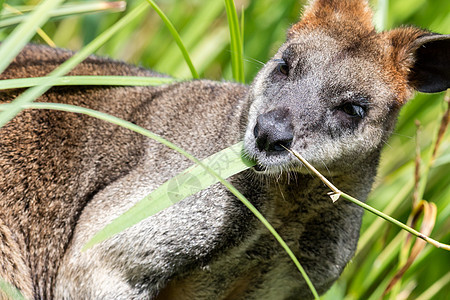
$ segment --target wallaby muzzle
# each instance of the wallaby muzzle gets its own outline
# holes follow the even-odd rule
[[[265,151],[268,154],[277,154],[287,150],[284,148],[289,148],[292,143],[294,137],[290,114],[288,109],[276,109],[257,117],[257,121],[254,130],[254,135],[256,139],[257,148],[261,151]]]

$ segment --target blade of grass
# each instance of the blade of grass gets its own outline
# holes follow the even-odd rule
[[[112,36],[123,27],[146,10],[148,7],[146,3],[142,3],[126,15],[82,49],[52,72],[50,74],[46,83],[42,85],[31,88],[27,90],[13,101],[10,108],[0,113],[0,127],[7,123],[19,113],[22,109],[23,105],[31,102],[49,89],[57,79],[67,73],[102,45]]]
[[[156,4],[153,0],[146,0],[149,4],[158,14],[166,25],[176,42],[185,60],[188,65],[193,77],[194,78],[198,80],[199,76],[196,70],[182,41],[181,38],[178,33],[174,26],[171,22],[158,6]]]
[[[14,58],[21,50],[25,45],[33,36],[36,32],[49,18],[50,11],[58,6],[63,0],[43,0],[28,17],[26,21],[22,23],[5,39],[0,48],[0,73],[2,73]],[[2,121],[2,117],[0,114],[0,122]]]
[[[240,142],[209,157],[201,161],[201,165],[195,165],[180,173],[161,185],[133,206],[133,207],[106,226],[93,237],[85,246],[84,250],[111,237],[116,234],[123,231],[128,228],[174,204],[190,196],[219,182],[218,177],[227,178],[232,176],[254,165],[254,163],[243,158],[241,154],[243,144]],[[211,171],[218,175],[212,175]]]
[[[50,19],[58,18],[76,15],[87,14],[94,13],[102,11],[112,11],[117,12],[124,11],[126,7],[126,1],[120,1],[110,2],[100,1],[102,2],[86,3],[71,3],[63,5],[57,8],[51,10],[48,14]],[[19,11],[20,15],[13,12],[4,17],[0,21],[0,28],[2,28],[18,24],[29,18],[29,14]]]
[[[228,21],[230,33],[231,56],[232,58],[232,70],[234,79],[239,82],[245,83],[244,67],[243,54],[243,49],[241,33],[239,27],[239,22],[234,2],[233,0],[225,0]]]
[[[388,279],[392,276],[394,276],[394,271],[391,267],[394,265],[402,246],[402,242],[405,236],[405,232],[400,231],[392,238],[389,244],[382,246],[382,250],[376,255],[376,261],[369,261],[370,267],[370,272],[362,274],[363,280],[358,282],[357,287],[360,295],[366,295],[376,286],[378,291],[386,288],[388,284]],[[427,261],[422,263],[427,265],[430,261],[429,255],[437,249],[433,247],[426,247],[410,268],[410,273],[414,273],[420,265],[417,265],[423,261]],[[448,219],[450,212],[450,206],[446,206],[444,210],[440,211],[437,223],[441,223]],[[450,187],[443,192],[443,199],[449,199],[450,191]],[[367,256],[359,258],[362,260],[367,261]],[[384,285],[380,285],[380,281],[384,278]],[[448,226],[443,225],[444,228],[448,228]],[[381,298],[382,291],[380,291],[380,296]],[[445,233],[448,230],[444,229]],[[367,297],[361,297],[365,299]]]
[[[397,257],[402,245],[403,232],[399,232],[391,241],[391,242],[384,246],[382,250],[373,263],[370,271],[368,274],[364,274],[363,279],[358,288],[361,294],[367,293],[374,285],[379,285],[378,280],[385,277],[388,271],[387,269],[391,264]],[[386,277],[386,285],[388,280]]]
[[[450,251],[450,246],[439,242],[421,233],[397,220],[383,213],[361,201],[341,191],[336,187],[329,181],[319,172],[310,164],[297,152],[291,149],[285,148],[288,151],[294,156],[299,159],[302,163],[325,183],[333,192],[329,194],[333,202],[335,202],[341,197],[347,200],[352,202],[357,205],[384,219],[410,233],[417,237],[422,239],[438,248],[441,248],[445,250]]]
[[[432,147],[422,156],[423,166],[424,166],[420,176],[420,181],[418,182],[417,191],[415,194],[415,197],[420,200],[422,198],[426,188],[430,172],[433,166],[435,158],[439,148],[442,139],[448,126],[450,114],[450,91],[447,91],[443,97],[443,100],[446,105],[446,109],[442,115],[441,124],[440,122],[439,127],[434,130],[433,138],[431,143]]]
[[[431,229],[424,232],[421,227],[420,232],[429,235],[435,223],[436,213],[437,207],[419,198],[419,183],[421,179],[421,173],[420,173],[422,162],[421,155],[420,140],[422,128],[419,120],[415,120],[416,130],[416,137],[415,141],[416,145],[416,149],[414,176],[414,190],[412,200],[412,211],[407,222],[409,226],[414,227],[415,220],[417,220],[419,214],[425,212],[422,226],[431,223],[432,223]],[[399,294],[401,293],[402,277],[426,245],[423,241],[416,240],[413,248],[411,250],[411,236],[407,234],[403,241],[402,246],[398,254],[397,271],[390,281],[383,293],[383,297],[389,294],[389,299],[397,299]],[[433,214],[429,212],[435,212]]]
[[[400,292],[402,278],[405,273],[414,262],[427,244],[421,240],[416,240],[411,250],[411,239],[409,234],[404,243],[400,252],[399,262],[397,271],[393,278],[390,281],[383,294],[384,297],[391,291],[390,299],[397,299]],[[420,232],[426,235],[430,235],[435,224],[437,208],[435,204],[427,202],[423,200],[419,203],[417,203],[412,213],[410,222],[407,222],[413,227],[422,213],[423,213],[423,220]]]
[[[149,77],[127,76],[65,76],[54,79],[53,86],[60,86],[83,85],[89,86],[92,85],[119,86],[154,86],[173,83],[177,81],[176,79],[163,77]],[[44,84],[48,81],[48,77],[34,77],[32,78],[24,78],[16,79],[0,80],[0,90],[9,89],[13,89],[37,86]]]
[[[205,71],[209,64],[210,64],[219,56],[221,52],[227,48],[228,42],[228,36],[229,34],[227,29],[222,27],[218,27],[211,30],[206,34],[204,39],[194,47],[191,52],[193,60],[197,62],[197,70],[201,73]],[[182,78],[189,75],[183,66],[180,66],[170,73]]]
[[[46,43],[52,47],[56,47],[55,43],[51,40],[51,38],[41,29],[43,28],[38,28],[36,32],[45,42]],[[23,15],[21,11],[17,10],[10,6],[6,4],[5,6],[10,10],[15,12],[18,15]],[[0,19],[0,24],[1,24],[2,22]],[[2,26],[0,25],[0,26],[0,29]]]
[[[22,109],[32,108],[33,109],[50,109],[84,114],[115,124],[133,131],[153,139],[158,142],[178,152],[205,170],[216,179],[214,182],[220,182],[242,202],[251,211],[276,239],[294,263],[302,275],[315,298],[319,300],[319,296],[307,274],[289,247],[279,235],[273,227],[257,209],[231,184],[210,167],[206,165],[181,148],[148,130],[134,124],[111,115],[90,109],[71,105],[55,103],[26,103],[21,105]],[[123,230],[139,222],[133,219],[133,224],[129,223],[124,226],[117,224],[122,228],[119,232],[115,224],[118,221],[114,221],[95,234],[94,237],[82,248],[85,250]],[[255,164],[244,159],[241,165],[237,164],[236,169],[248,168]],[[0,104],[0,110],[8,110],[13,104]],[[242,149],[242,142],[234,146]],[[237,152],[233,146],[233,150],[229,154]]]
[[[240,28],[240,32],[242,49],[243,49],[244,45],[245,22],[245,13],[244,6],[242,6],[241,11]],[[243,51],[242,50],[242,55],[243,55]]]
[[[444,102],[447,106],[447,108],[442,118],[440,128],[439,128],[434,148],[431,159],[431,163],[434,164],[439,148],[443,141],[445,133],[450,123],[450,88],[446,93],[444,97]]]
[[[382,219],[377,218],[362,234],[360,239],[358,243],[358,250],[356,256],[367,247],[371,247],[369,241],[378,233],[382,230],[381,228],[384,223]],[[397,192],[392,200],[387,207],[382,210],[389,215],[393,214],[396,210],[410,193],[413,188],[413,180],[409,180],[405,185],[403,185],[402,189]]]
[[[387,30],[388,22],[389,4],[389,0],[378,0],[377,3],[377,7],[374,18],[375,24],[375,28],[376,26],[377,30],[382,31]]]
[[[436,294],[441,290],[445,288],[446,286],[450,284],[450,272],[447,273],[447,274],[437,281],[430,287],[424,292],[419,296],[415,299],[418,300],[426,300],[433,299]]]
[[[358,275],[353,275],[352,278],[358,277],[357,282],[351,284],[361,292],[361,295],[372,289],[372,286],[379,285],[378,280],[386,277],[386,274],[395,262],[397,255],[400,251],[401,247],[401,242],[405,237],[404,232],[400,232],[393,237],[388,245],[384,245],[382,251],[378,254],[375,263],[367,262],[370,266],[370,271],[368,274],[363,272]],[[387,185],[395,184],[400,191],[395,193],[395,197],[383,211],[389,215],[394,213],[399,214],[397,206],[402,202],[409,200],[414,186],[414,181],[411,175],[414,173],[414,161],[410,161],[392,174],[389,174],[389,177],[410,177],[405,181],[400,181],[396,183],[391,182]],[[374,223],[375,227],[371,226],[364,231],[359,243],[364,240],[364,243],[360,248],[367,248],[372,247],[376,240],[379,243],[382,230],[381,225],[383,219],[377,218]],[[439,214],[437,224],[442,223],[447,217],[450,209],[443,209]],[[358,252],[354,260],[367,261],[367,254],[364,249],[359,249],[363,252]],[[422,150],[423,154],[429,153],[430,149],[434,146],[430,144],[427,148]],[[450,199],[445,193],[446,189],[438,193],[443,195],[444,199]],[[420,260],[427,256],[423,252],[416,260]],[[373,196],[376,198],[385,197],[388,195],[382,195]],[[434,202],[438,203],[440,199],[434,199]],[[435,248],[425,248],[425,252],[426,250]],[[372,242],[368,241],[372,238]],[[439,157],[436,161],[439,161]],[[449,206],[443,206],[449,208]]]
[[[26,299],[19,290],[1,278],[0,279],[0,298],[3,299],[2,295],[7,297],[6,299],[22,300],[26,300]]]
[[[204,63],[204,60],[210,60],[211,56],[208,55],[202,56],[200,60],[195,59],[193,48],[198,44],[200,39],[208,40],[207,36],[216,30],[214,27],[214,23],[223,11],[223,7],[221,1],[204,1],[200,6],[198,11],[195,12],[195,17],[179,32],[183,37],[184,45],[192,50],[190,50],[192,60],[196,63],[196,68],[197,72],[201,73],[199,63]],[[185,66],[181,66],[182,62],[182,58],[177,55],[179,50],[175,47],[169,47],[162,57],[158,57],[158,60],[155,66],[155,70],[167,70],[171,74],[178,74],[171,71]]]

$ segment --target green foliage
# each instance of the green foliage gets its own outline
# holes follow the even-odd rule
[[[422,198],[437,205],[437,220],[431,236],[445,243],[450,243],[450,133],[446,133],[436,160],[429,170],[425,168],[439,125],[440,119],[446,107],[443,103],[443,94],[427,95],[419,94],[402,109],[395,133],[387,143],[381,159],[379,177],[367,203],[406,223],[411,211],[414,182],[415,138],[416,131],[415,120],[420,120],[421,130],[418,141],[424,161],[422,173],[427,175]],[[232,54],[230,50],[230,36],[224,0],[207,1],[195,0],[168,0],[157,2],[178,31],[198,73],[204,78],[232,80]],[[323,299],[378,299],[398,269],[399,256],[405,234],[386,222],[367,213],[363,221],[358,253],[337,283]],[[153,10],[149,10],[144,14],[137,15],[98,50],[97,54],[104,55],[142,65],[178,78],[188,78],[193,75],[165,25]],[[245,34],[239,38],[243,43],[245,67],[245,81],[250,83],[263,61],[267,61],[284,40],[287,27],[297,21],[303,2],[296,0],[275,1],[269,0],[247,1],[235,1],[238,17],[245,9]],[[428,245],[404,276],[396,292],[410,299],[447,299],[450,285],[450,253]],[[379,0],[372,5],[384,8],[377,15],[377,27],[389,29],[403,24],[414,25],[450,35],[450,0],[399,0],[393,1]],[[94,15],[74,17],[47,23],[43,29],[59,47],[79,50],[117,22],[124,13],[104,13]],[[9,0],[10,6],[31,5],[34,1]],[[2,41],[11,34],[12,28],[2,28],[0,32]],[[128,1],[128,12],[139,5],[140,1]],[[42,42],[40,37],[35,37],[34,42]]]

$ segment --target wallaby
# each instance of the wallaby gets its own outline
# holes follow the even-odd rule
[[[310,174],[284,147],[295,149],[344,191],[362,200],[366,199],[375,176],[381,149],[392,131],[399,111],[415,90],[431,93],[443,91],[450,87],[450,37],[411,27],[376,33],[371,21],[372,13],[366,0],[317,0],[309,2],[300,22],[292,26],[287,35],[287,41],[261,70],[250,87],[238,84],[197,80],[156,87],[54,87],[37,101],[69,103],[103,111],[138,124],[172,141],[201,159],[244,139],[244,152],[258,163],[256,167],[232,177],[231,181],[271,222],[299,259],[319,293],[324,293],[339,276],[355,252],[363,210],[343,199],[333,204],[324,185]],[[85,252],[80,249],[95,233],[161,184],[189,166],[189,161],[159,144],[117,126],[86,116],[63,112],[25,110],[0,130],[0,277],[19,288],[26,297],[38,299],[308,299],[313,297],[295,266],[273,237],[245,206],[221,185],[215,185],[184,200]],[[72,52],[29,44],[1,75],[1,79],[44,76],[71,56]],[[162,76],[150,71],[107,59],[90,57],[73,70],[69,75],[111,75]],[[5,90],[0,93],[2,103],[12,101],[22,90]]]

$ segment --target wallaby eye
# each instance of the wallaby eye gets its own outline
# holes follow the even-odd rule
[[[289,74],[289,69],[290,69],[288,64],[282,59],[280,59],[279,61],[278,59],[277,71],[286,76],[290,75]]]
[[[339,107],[339,109],[348,115],[352,117],[355,117],[364,118],[366,113],[365,109],[361,106],[356,104],[348,103],[346,103]]]

